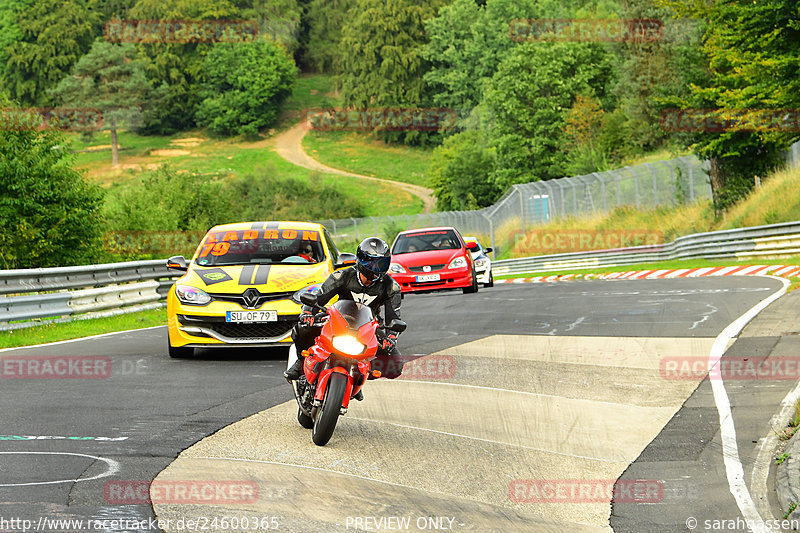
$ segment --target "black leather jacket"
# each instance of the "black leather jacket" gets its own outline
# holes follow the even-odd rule
[[[386,321],[381,324],[387,324],[394,319],[400,319],[401,293],[400,287],[389,275],[384,275],[381,281],[375,282],[366,287],[361,284],[356,267],[354,266],[349,268],[333,272],[322,285],[317,295],[317,304],[323,306],[335,296],[342,300],[352,300],[369,306],[376,317]],[[381,307],[384,312],[381,318]]]

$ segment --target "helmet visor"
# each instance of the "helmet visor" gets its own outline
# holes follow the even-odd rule
[[[362,272],[368,276],[370,272],[373,278],[386,273],[389,269],[391,258],[389,257],[379,257],[371,258],[364,259],[359,259],[358,262],[361,267]]]

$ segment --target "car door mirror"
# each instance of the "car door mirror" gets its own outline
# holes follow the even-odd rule
[[[493,250],[493,248],[492,247],[488,247],[484,249],[484,252],[487,253],[487,254],[492,252]]]
[[[184,271],[188,271],[188,264],[186,259],[182,256],[172,256],[167,261],[167,267],[171,269]]]
[[[355,254],[349,253],[341,253],[338,258],[336,264],[334,264],[334,269],[338,269],[347,267],[356,264],[357,259]]]

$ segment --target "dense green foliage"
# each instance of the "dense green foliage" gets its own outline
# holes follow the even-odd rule
[[[225,180],[184,172],[178,172],[165,166],[148,173],[128,185],[110,190],[105,214],[111,230],[180,230],[205,231],[213,225],[244,220],[342,218],[351,214],[362,215],[362,208],[355,200],[344,195],[333,186],[278,176],[272,167],[262,168],[249,175]]]
[[[202,100],[196,112],[198,124],[218,134],[245,134],[255,137],[260,129],[271,125],[276,120],[282,103],[291,92],[291,87],[295,80],[296,70],[294,63],[280,46],[269,40],[262,39],[251,43],[217,43],[206,57],[202,73],[203,80],[199,89]]]
[[[3,269],[60,266],[89,263],[98,257],[102,224],[100,213],[103,197],[100,189],[85,182],[83,175],[72,168],[73,157],[62,134],[53,128],[40,130],[21,126],[42,120],[38,115],[30,114],[26,123],[19,120],[9,121],[9,114],[0,118],[0,185],[0,263]],[[10,104],[0,99],[4,107]]]
[[[672,100],[681,107],[700,109],[720,109],[720,113],[711,115],[719,119],[731,118],[743,122],[744,111],[794,110],[793,125],[778,123],[737,125],[718,133],[699,133],[690,137],[690,143],[698,155],[710,160],[712,185],[716,210],[720,212],[745,195],[754,185],[753,175],[763,176],[783,163],[784,151],[798,136],[796,115],[800,104],[800,7],[795,0],[775,0],[760,3],[743,0],[732,0],[707,4],[678,0],[661,0],[662,4],[671,7],[678,15],[706,20],[703,50],[707,56],[711,77],[706,83],[692,87],[689,95]]]

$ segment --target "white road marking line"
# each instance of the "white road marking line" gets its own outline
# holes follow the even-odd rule
[[[613,460],[596,457],[555,451],[545,448],[541,448],[482,438],[427,428],[389,422],[381,420],[356,417],[349,417],[350,419],[355,420],[373,423],[382,423],[403,428],[429,432],[444,435],[479,441],[489,443],[541,452],[568,457],[577,458],[608,463],[623,464],[629,463],[625,460]]]
[[[129,330],[118,331],[95,335],[47,343],[23,346],[0,349],[0,352],[12,350],[18,350],[43,347],[69,343],[105,337],[118,334],[149,330],[159,328],[166,328],[167,324],[154,326]]]
[[[721,376],[717,379],[710,379],[715,402],[719,415],[723,452],[723,458],[730,491],[735,499],[744,519],[753,524],[753,533],[769,533],[770,529],[766,526],[755,505],[746,483],[744,473],[744,469],[739,456],[735,427],[729,399]],[[713,344],[709,358],[708,368],[711,369],[718,364],[730,340],[740,333],[744,326],[752,320],[757,314],[774,301],[785,294],[790,283],[786,280],[781,278],[774,278],[782,282],[782,288],[753,307],[729,325],[718,335]]]
[[[39,482],[16,483],[0,484],[0,487],[13,487],[22,486],[43,485],[63,483],[83,482],[111,476],[117,473],[120,469],[120,463],[114,460],[102,457],[85,454],[64,452],[46,452],[24,451],[2,451],[0,454],[5,455],[66,455],[84,457],[104,462],[108,465],[108,469],[103,473],[87,478],[69,479]]]

